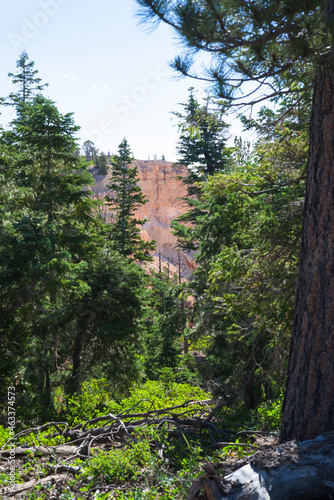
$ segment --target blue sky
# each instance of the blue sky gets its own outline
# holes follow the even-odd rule
[[[176,161],[177,121],[171,115],[172,111],[183,110],[178,104],[187,100],[189,87],[193,86],[199,91],[198,96],[203,95],[204,87],[190,79],[178,79],[168,63],[181,49],[172,31],[162,24],[153,32],[148,33],[136,18],[137,6],[134,0],[37,0],[14,0],[3,2],[0,23],[0,43],[1,53],[0,76],[0,96],[7,96],[13,89],[7,72],[16,72],[16,62],[21,52],[25,49],[43,81],[50,84],[43,94],[54,100],[62,113],[74,112],[75,123],[81,127],[79,135],[82,142],[88,139],[92,140],[100,151],[115,153],[122,138],[126,137],[137,160],[165,156],[167,160]],[[5,124],[11,117],[5,109],[0,118],[0,123]],[[239,129],[234,126],[231,134],[239,133]]]

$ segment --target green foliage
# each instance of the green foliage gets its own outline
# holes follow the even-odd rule
[[[200,446],[187,444],[186,448],[177,441],[170,441],[166,432],[149,430],[137,433],[132,444],[121,449],[113,450],[107,453],[101,452],[94,454],[85,467],[84,477],[88,479],[88,487],[81,489],[86,491],[92,485],[103,480],[108,484],[113,483],[115,487],[114,492],[115,498],[132,499],[148,499],[159,498],[167,500],[184,498],[194,480],[200,472],[199,465],[203,457],[203,451]],[[163,459],[151,449],[150,442],[158,442],[164,451]],[[128,484],[126,490],[117,490],[117,486],[125,482]]]
[[[244,151],[239,154],[238,149],[245,147],[238,141],[231,156],[230,169],[212,176],[206,183],[202,183],[202,198],[207,210],[197,217],[198,251],[196,258],[198,266],[190,283],[184,285],[186,292],[197,298],[188,320],[193,325],[190,332],[190,339],[207,338],[206,358],[201,367],[202,377],[208,381],[210,388],[230,401],[243,397],[249,408],[253,408],[262,401],[278,396],[285,378],[286,362],[295,298],[295,284],[298,261],[298,252],[308,139],[305,122],[299,118],[307,116],[308,111],[306,98],[297,118],[290,101],[283,100],[275,113],[265,108],[261,110],[259,121],[248,124],[253,127],[265,120],[265,126],[258,129],[259,139],[244,166],[240,163]]]
[[[12,436],[11,431],[7,428],[1,425],[0,428],[0,449]]]
[[[86,161],[90,161],[91,160],[97,156],[98,151],[95,147],[93,142],[89,140],[86,140],[83,145],[83,149],[86,156]]]
[[[68,313],[68,326],[72,326],[72,333],[74,341],[73,350],[73,365],[72,376],[68,383],[67,388],[70,393],[78,392],[84,369],[87,377],[88,369],[92,373],[96,371],[114,381],[114,391],[124,391],[132,382],[140,380],[142,368],[140,357],[143,349],[142,345],[141,330],[139,321],[142,314],[142,290],[145,280],[144,273],[141,268],[115,252],[110,252],[107,256],[103,256],[90,264],[83,270],[79,277],[89,288],[84,294],[71,294],[66,305]]]
[[[8,73],[8,76],[12,77],[12,82],[19,85],[19,91],[16,93],[11,93],[5,101],[5,105],[10,105],[18,107],[23,103],[25,103],[32,99],[35,95],[40,93],[48,84],[41,84],[41,79],[36,76],[38,74],[38,70],[34,70],[34,62],[29,60],[28,53],[24,50],[17,61],[16,66],[18,70],[17,74]]]
[[[146,373],[149,378],[154,379],[158,378],[161,369],[168,368],[172,368],[174,372],[177,370],[182,347],[181,337],[184,332],[186,324],[186,310],[183,301],[179,299],[180,290],[176,283],[168,280],[164,281],[162,277],[157,276],[152,282],[160,295],[160,302],[158,305],[160,314],[157,314],[151,331],[148,337],[146,360]]]
[[[276,97],[288,89],[297,101],[300,94],[293,88],[289,87],[292,81],[302,82],[303,90],[307,88],[315,69],[329,63],[328,52],[332,44],[332,20],[327,19],[329,10],[318,0],[307,2],[298,1],[294,2],[289,1],[281,2],[257,0],[251,3],[240,1],[221,0],[217,2],[193,2],[185,0],[176,3],[169,1],[138,0],[143,20],[152,23],[157,23],[162,20],[172,26],[183,43],[184,51],[174,59],[173,66],[180,74],[203,79],[214,87],[215,95],[221,99],[222,106],[230,105],[233,99],[239,104],[261,101],[266,94],[268,98]],[[256,89],[261,88],[262,93],[259,97],[255,89],[245,95],[239,91],[241,84],[250,81],[256,82]],[[204,53],[206,63],[200,70],[197,57]]]
[[[85,471],[84,476],[95,482],[103,477],[107,484],[113,483],[117,484],[134,481],[138,476],[142,474],[142,469],[150,466],[152,461],[150,448],[148,441],[140,441],[131,445],[121,449],[114,449],[107,453],[101,452],[95,453],[89,461],[89,463]]]
[[[155,409],[155,410],[182,404],[186,401],[194,401],[198,400],[209,399],[210,395],[198,387],[194,387],[188,384],[179,384],[170,380],[169,377],[159,381],[148,381],[141,386],[133,388],[129,397],[125,398],[118,402],[118,412],[131,408],[135,408],[139,412],[143,412]]]
[[[61,115],[53,103],[39,95],[32,102],[18,103],[18,115],[11,125],[11,130],[2,133],[1,142],[10,155],[12,167],[7,176],[2,176],[1,192],[7,191],[10,180],[14,187],[11,197],[6,197],[2,219],[2,228],[0,244],[0,272],[2,312],[0,328],[4,335],[8,358],[12,361],[11,375],[20,369],[20,377],[33,388],[32,392],[39,395],[40,401],[34,401],[33,406],[45,409],[45,419],[50,409],[50,373],[57,368],[57,349],[64,320],[63,300],[72,285],[81,287],[80,281],[75,284],[77,272],[85,265],[85,261],[96,254],[100,239],[96,231],[100,223],[93,216],[96,204],[90,197],[90,193],[86,188],[93,182],[91,177],[73,154],[76,148],[74,135],[78,129],[74,124],[71,114]],[[34,366],[33,372],[29,369]]]
[[[148,381],[141,385],[134,385],[131,389],[128,397],[117,398],[117,394],[112,390],[113,386],[105,379],[94,379],[85,381],[82,385],[79,393],[69,398],[66,395],[64,388],[60,387],[55,390],[54,399],[54,405],[58,414],[57,418],[61,421],[65,421],[72,425],[100,416],[110,413],[117,414],[135,407],[135,412],[143,412],[156,409],[155,410],[178,405],[188,401],[204,400],[210,398],[210,394],[205,392],[201,389],[184,383],[178,383],[173,380],[173,375],[166,369],[160,381]]]
[[[280,427],[281,422],[283,398],[283,393],[281,393],[279,398],[274,401],[267,401],[263,403],[257,408],[256,412],[256,416],[259,421],[260,429],[266,431],[278,431]]]
[[[106,201],[114,213],[114,218],[111,224],[110,235],[112,248],[121,253],[122,255],[143,261],[151,261],[150,253],[155,247],[155,242],[146,242],[140,238],[140,228],[146,221],[135,218],[135,212],[139,207],[147,202],[147,200],[138,184],[137,167],[130,164],[132,160],[130,148],[125,138],[119,146],[119,154],[112,163],[111,169],[110,184],[106,187],[113,192],[111,197],[107,196]]]
[[[180,138],[177,149],[180,163],[188,167],[188,175],[181,180],[187,185],[187,197],[182,199],[189,207],[187,211],[175,219],[172,223],[173,233],[177,236],[179,248],[188,251],[196,249],[198,245],[199,233],[198,235],[199,221],[206,212],[207,208],[202,196],[202,188],[199,181],[206,182],[208,177],[226,168],[227,160],[227,150],[225,146],[227,124],[222,121],[220,115],[217,111],[210,109],[210,98],[206,99],[205,105],[200,106],[194,94],[191,88],[188,103],[183,104],[185,114],[174,113],[179,119]]]
[[[207,175],[213,175],[214,172],[225,169],[225,153],[226,131],[228,125],[222,121],[218,113],[210,108],[210,98],[207,97],[205,104],[201,106],[198,102],[194,94],[194,89],[191,87],[189,97],[187,103],[183,104],[185,114],[174,112],[174,114],[179,120],[180,138],[177,147],[179,157],[178,161],[191,169],[187,180],[187,184],[200,180]]]
[[[104,153],[100,153],[100,155],[96,155],[94,158],[95,164],[95,166],[99,168],[99,174],[101,175],[105,175],[108,173],[107,158]]]
[[[105,379],[97,379],[87,380],[83,382],[79,393],[68,398],[63,387],[56,388],[54,395],[54,405],[60,420],[65,420],[71,425],[75,425],[78,423],[106,414],[110,411],[116,410],[117,406],[111,396],[110,389],[110,383]]]
[[[7,131],[1,131],[0,144],[0,171],[1,225],[0,252],[1,343],[5,360],[0,369],[1,387],[5,388],[15,380],[20,380],[20,389],[17,404],[17,415],[24,420],[40,419],[44,421],[55,417],[52,394],[53,388],[65,384],[68,392],[72,394],[79,389],[81,381],[97,369],[100,375],[115,379],[115,390],[120,391],[140,379],[142,369],[140,360],[141,346],[139,319],[141,315],[143,271],[111,250],[105,235],[107,231],[96,209],[99,202],[94,201],[88,188],[94,182],[85,165],[78,157],[75,135],[78,129],[71,114],[61,115],[52,101],[38,95],[17,101],[17,115]]]

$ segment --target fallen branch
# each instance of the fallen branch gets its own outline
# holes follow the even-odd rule
[[[25,492],[33,488],[38,485],[44,485],[48,483],[54,483],[68,478],[67,474],[55,474],[57,475],[53,475],[40,479],[34,479],[25,483],[20,484],[16,484],[10,487],[4,488],[1,491],[1,495],[6,498],[20,494]]]
[[[66,445],[52,446],[39,445],[41,446],[25,447],[17,447],[11,450],[3,450],[2,454],[5,456],[12,454],[18,455],[23,455],[31,453],[31,454],[48,455],[60,454],[61,455],[73,455],[76,451],[78,447]]]
[[[136,440],[136,433],[142,429],[152,426],[158,428],[165,426],[170,437],[178,437],[186,440],[186,436],[202,438],[204,432],[207,432],[206,440],[209,444],[232,438],[231,434],[220,429],[213,422],[214,416],[218,409],[222,407],[225,403],[220,403],[212,409],[209,405],[216,404],[213,400],[196,401],[192,400],[182,404],[162,409],[152,409],[141,413],[133,411],[140,403],[128,410],[124,411],[117,415],[110,413],[106,415],[90,419],[71,428],[67,422],[52,422],[22,431],[8,440],[1,449],[1,455],[7,456],[14,453],[19,456],[30,453],[45,455],[62,455],[67,457],[66,463],[77,457],[86,458],[90,456],[91,448],[105,444],[115,448],[130,446]],[[46,446],[42,441],[46,438],[40,434],[48,428],[53,428],[50,437],[59,439],[59,444],[55,446]],[[12,450],[12,442],[17,443],[20,438],[25,437],[29,443],[29,435],[33,435],[34,439],[39,444],[31,446],[18,446]]]

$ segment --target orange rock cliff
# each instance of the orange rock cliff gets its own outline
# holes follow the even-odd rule
[[[139,185],[149,201],[137,211],[136,216],[141,219],[149,219],[142,228],[142,238],[146,240],[153,240],[157,242],[154,258],[153,268],[158,269],[160,255],[163,268],[169,263],[173,273],[178,267],[178,262],[180,258],[181,275],[187,278],[195,267],[192,255],[184,252],[178,252],[176,239],[171,230],[171,221],[186,211],[187,205],[180,199],[186,196],[186,186],[179,177],[185,177],[187,173],[186,167],[169,162],[156,160],[151,161],[136,160],[132,163],[138,167]],[[95,180],[93,191],[96,198],[104,199],[107,194],[111,194],[106,187],[109,183],[110,173],[106,175],[98,175],[97,169],[92,169],[92,173]],[[107,219],[109,215],[108,207],[104,205],[103,210]]]

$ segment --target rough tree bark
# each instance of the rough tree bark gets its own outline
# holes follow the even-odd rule
[[[299,275],[297,284],[296,305],[293,326],[286,394],[283,406],[283,415],[280,439],[283,442],[295,439],[304,440],[313,438],[324,432],[334,430],[334,71],[327,69],[320,72],[315,81],[310,128],[310,140],[305,202],[304,206]]]

